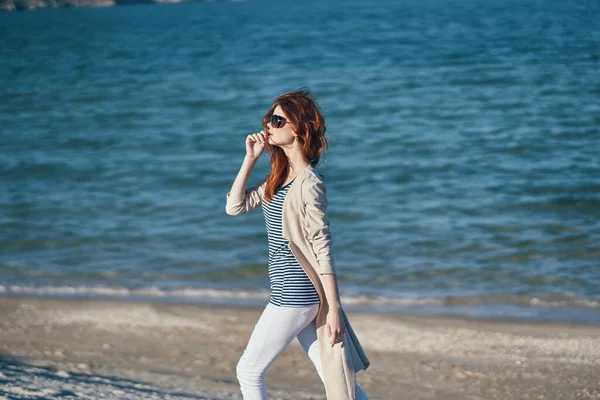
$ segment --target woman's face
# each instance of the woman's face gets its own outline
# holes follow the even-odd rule
[[[290,146],[294,143],[296,134],[287,116],[283,111],[279,104],[274,110],[273,114],[284,118],[287,122],[280,128],[273,127],[270,121],[267,124],[269,136],[269,144],[281,147],[285,147]]]

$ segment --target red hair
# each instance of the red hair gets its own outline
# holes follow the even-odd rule
[[[268,123],[275,109],[279,104],[297,135],[296,139],[301,146],[305,158],[314,168],[319,163],[320,157],[327,149],[328,145],[325,135],[326,129],[325,120],[320,111],[318,104],[308,96],[310,92],[307,88],[285,93],[277,97],[269,110],[263,118],[262,123],[264,130],[268,134]],[[288,158],[280,147],[265,143],[266,147],[270,153],[271,170],[267,178],[264,197],[267,202],[271,200],[275,194],[276,190],[282,186],[290,169]]]

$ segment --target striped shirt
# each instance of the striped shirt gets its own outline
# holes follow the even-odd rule
[[[292,182],[278,189],[271,201],[267,203],[263,197],[262,206],[265,218],[268,239],[269,259],[269,277],[271,293],[269,302],[278,306],[301,306],[319,303],[318,293],[311,281],[289,248],[287,239],[282,237],[282,221],[283,203]]]

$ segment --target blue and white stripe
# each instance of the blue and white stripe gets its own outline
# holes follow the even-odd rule
[[[267,203],[263,197],[262,204],[267,229],[269,253],[269,275],[271,294],[269,302],[278,306],[301,306],[319,303],[319,299],[317,291],[288,246],[288,241],[282,237],[282,221],[283,203],[293,180],[278,190],[272,200]]]

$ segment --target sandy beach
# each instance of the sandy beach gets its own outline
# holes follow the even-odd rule
[[[200,399],[240,399],[234,368],[262,309],[212,305],[201,305],[102,300],[50,299],[18,297],[0,297],[0,398],[64,398],[151,399],[155,398]],[[373,399],[600,399],[600,327],[550,323],[465,319],[348,311],[348,316],[372,363],[371,367],[357,375],[358,382]],[[324,390],[314,368],[298,343],[294,341],[271,366],[265,378],[272,399],[325,399]]]

